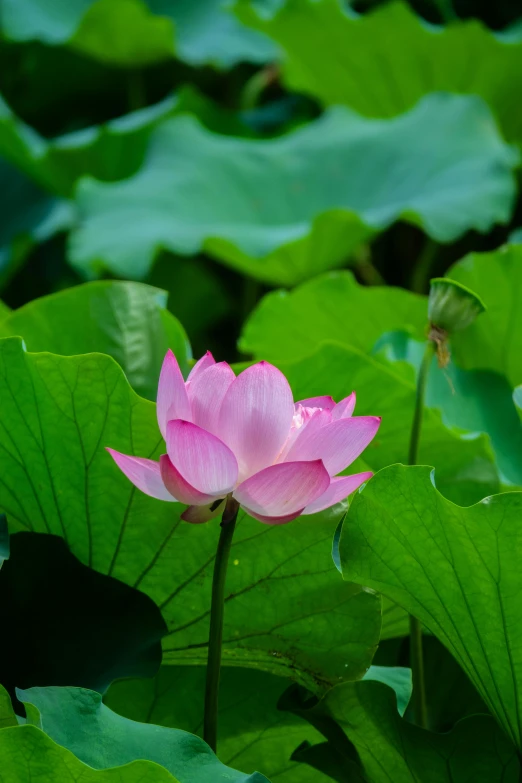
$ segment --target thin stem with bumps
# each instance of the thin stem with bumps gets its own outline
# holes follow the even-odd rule
[[[215,753],[217,749],[219,688],[222,650],[224,611],[224,597],[227,569],[231,546],[239,508],[239,504],[231,496],[227,500],[221,523],[221,528],[214,567],[212,591],[209,640],[206,679],[203,738]]]
[[[410,664],[412,671],[413,688],[412,697],[415,723],[422,728],[428,728],[427,703],[424,670],[423,644],[421,622],[410,614]],[[427,343],[417,380],[415,406],[410,439],[408,458],[408,465],[416,465],[418,461],[418,456],[426,389],[428,376],[435,350],[435,344],[430,339]]]

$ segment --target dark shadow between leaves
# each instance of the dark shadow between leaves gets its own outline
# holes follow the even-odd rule
[[[0,568],[5,560],[9,558],[9,539],[7,522],[5,514],[0,514]]]
[[[2,644],[0,648],[0,681],[9,692],[17,711],[24,712],[15,696],[15,687],[25,689],[35,686],[80,686],[103,693],[114,680],[125,677],[153,677],[160,666],[162,656],[161,639],[168,630],[158,608],[148,596],[112,577],[100,574],[84,565],[71,554],[63,540],[55,536],[31,533],[17,533],[10,538],[10,559],[5,561],[0,572],[0,627],[2,631]]]

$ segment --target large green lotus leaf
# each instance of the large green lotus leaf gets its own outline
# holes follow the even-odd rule
[[[397,639],[410,635],[410,621],[408,613],[401,607],[383,596],[382,599],[382,620],[380,640]],[[341,574],[342,572],[339,551],[339,543],[344,517],[342,517],[335,531],[332,548],[332,558],[336,567]],[[376,653],[377,659],[383,647],[380,645]],[[386,665],[390,665],[390,660],[385,660]],[[400,661],[394,659],[394,664]]]
[[[311,755],[310,763],[314,763],[320,769],[330,769],[330,774],[340,783],[363,780],[367,783],[460,783],[514,783],[518,782],[519,766],[515,749],[490,716],[479,715],[466,718],[458,723],[451,732],[439,734],[422,729],[401,718],[393,690],[383,683],[368,679],[358,682],[341,684],[332,689],[316,704],[304,701],[299,692],[294,688],[283,698],[281,706],[306,719],[325,735],[328,742],[316,748],[304,748],[296,756],[304,761]],[[361,777],[354,777],[358,765]],[[335,757],[337,762],[333,770],[331,764]]]
[[[28,350],[32,352],[47,351],[62,355],[72,355],[98,352],[110,355],[120,364],[133,388],[140,394],[150,399],[155,399],[161,364],[169,347],[173,350],[184,373],[188,371],[190,348],[184,329],[176,318],[166,310],[167,296],[165,291],[139,283],[112,281],[98,281],[71,288],[33,301],[13,312],[0,322],[0,337],[21,335]]]
[[[112,358],[99,354],[71,357],[24,353],[19,337],[0,340],[0,406],[3,414],[0,432],[0,507],[7,513],[12,529],[60,534],[79,560],[148,594],[161,609],[169,630],[164,640],[165,661],[200,665],[206,662],[212,572],[219,531],[218,521],[194,526],[180,520],[181,505],[154,500],[136,490],[114,464],[104,447],[156,459],[165,448],[157,427],[155,405],[137,396]],[[242,515],[233,545],[227,584],[224,647],[224,663],[268,670],[295,678],[316,689],[345,678],[360,677],[371,663],[381,624],[380,599],[361,587],[343,584],[331,559],[331,541],[341,513],[336,509],[283,526],[266,526]]]
[[[442,497],[433,485],[428,467],[407,467],[395,465],[381,471],[353,501],[342,530],[340,542],[340,555],[345,578],[359,580],[388,596],[421,620],[424,625],[446,645],[474,684],[493,714],[518,747],[522,744],[520,715],[522,665],[519,597],[522,590],[519,554],[522,543],[522,492],[516,492],[490,497],[470,508],[461,508]]]
[[[220,689],[219,755],[222,761],[245,770],[260,769],[273,780],[283,783],[321,783],[329,778],[313,772],[308,766],[292,763],[290,759],[296,747],[304,742],[315,743],[321,740],[321,734],[298,717],[277,709],[277,703],[288,687],[288,681],[265,673],[226,668],[223,673]],[[178,667],[168,666],[162,668],[154,680],[127,680],[114,683],[105,699],[105,703],[117,712],[133,720],[178,727],[197,733],[201,733],[205,671],[198,667]],[[411,689],[410,670],[404,669],[372,666],[365,676],[392,684],[396,690],[402,714],[410,697]]]
[[[0,96],[0,153],[37,183],[48,190],[63,196],[71,196],[76,182],[82,175],[89,175],[104,181],[113,181],[123,179],[135,173],[143,162],[150,134],[158,124],[181,113],[194,113],[206,126],[219,133],[252,136],[252,131],[230,111],[221,108],[194,88],[186,86],[157,103],[116,118],[105,123],[65,134],[49,140],[43,137],[16,116]]]
[[[5,38],[17,41],[37,40],[49,45],[65,45],[108,64],[132,68],[149,65],[175,56],[193,65],[211,64],[228,69],[240,61],[262,63],[273,60],[278,54],[277,46],[263,34],[243,25],[231,12],[228,0],[199,0],[195,3],[185,0],[73,0],[61,2],[58,10],[43,0],[5,0],[3,8],[2,31]],[[277,7],[278,3],[264,1],[264,7]]]
[[[291,292],[277,291],[266,295],[245,325],[239,344],[241,350],[258,358],[273,360],[299,359],[311,355],[324,341],[333,341],[368,352],[374,348],[384,350],[390,360],[404,359],[417,368],[422,358],[423,346],[404,333],[397,333],[396,329],[406,330],[412,337],[424,337],[427,318],[427,298],[399,289],[384,287],[368,287],[359,285],[348,271],[329,273],[306,283]],[[426,398],[427,407],[440,408],[446,425],[473,432],[488,433],[503,478],[508,483],[522,486],[522,434],[511,397],[511,390],[507,381],[497,373],[461,370],[454,362],[442,373],[433,362]],[[481,318],[492,319],[496,315],[505,322],[506,315],[500,303],[502,294],[511,296],[514,306],[517,299],[516,281],[512,291],[507,282],[514,277],[510,268],[505,281],[494,288],[494,276],[484,257],[484,267],[490,276],[483,282],[484,296],[488,297],[487,288],[499,302]],[[486,321],[485,329],[481,329],[479,318],[476,323],[479,331],[470,342],[470,347],[483,366],[488,364],[487,357],[491,342],[491,332]],[[409,383],[415,382],[411,369],[396,366],[395,373],[403,375]],[[461,274],[466,262],[454,266],[451,274]],[[507,344],[507,336],[497,337],[498,346]],[[519,353],[513,350],[513,361],[519,360]],[[461,364],[461,354],[456,352],[456,358]],[[499,358],[505,359],[499,347]],[[522,283],[522,251],[520,266]],[[465,280],[471,287],[475,281]],[[398,461],[406,461],[405,453]],[[481,350],[485,339],[486,351]],[[427,451],[424,458],[430,460]]]
[[[59,7],[59,13],[56,4],[53,13],[50,6],[37,0],[23,0],[19,2],[15,0],[6,0],[3,5],[2,24],[2,34],[7,38],[18,41],[39,40],[50,45],[62,44],[72,37],[82,18],[96,0],[61,0]]]
[[[522,385],[515,388],[513,392],[513,401],[518,412],[519,416],[522,422]]]
[[[292,762],[290,758],[296,747],[304,741],[315,743],[321,741],[321,735],[302,719],[276,709],[279,699],[290,684],[287,679],[261,672],[225,666],[222,672],[220,683],[220,709],[218,747],[219,758],[224,763],[248,772],[259,770],[278,783],[327,783],[328,778],[313,773],[309,767]],[[131,679],[115,682],[104,698],[105,703],[114,711],[132,720],[179,728],[197,734],[202,732],[203,701],[205,686],[205,667],[163,666],[154,679]]]
[[[42,731],[32,726],[18,726],[0,730],[0,783],[25,783],[36,780],[40,783],[104,783],[183,783],[171,775],[167,770],[152,762],[146,761],[136,761],[124,766],[105,770],[95,770],[80,761],[68,750],[56,744]]]
[[[382,621],[381,640],[403,637],[409,636],[410,628],[409,616],[401,607],[389,600],[383,597],[382,608]]]
[[[424,337],[427,318],[427,298],[397,288],[360,286],[349,271],[329,273],[306,283],[291,292],[277,291],[265,296],[244,327],[239,346],[243,352],[271,360],[299,359],[311,355],[324,341],[333,341],[368,352],[383,349],[390,360],[406,360],[417,369],[422,357],[424,346],[409,337]],[[509,383],[500,375],[490,372],[462,370],[453,362],[441,373],[434,361],[429,378],[426,400],[427,407],[440,408],[446,425],[473,432],[483,432],[489,435],[502,478],[508,483],[522,486],[522,433],[513,404]],[[517,300],[517,283],[512,291],[507,282],[514,277],[512,268],[495,290],[494,276],[491,272],[491,254],[485,254],[484,268],[489,276],[483,282],[484,296],[498,297],[497,305],[480,318],[486,318],[485,330],[480,328],[480,319],[476,321],[479,331],[469,343],[474,356],[487,367],[492,334],[487,322],[496,316],[505,324],[506,314],[501,305],[502,292],[512,298],[514,307]],[[396,365],[395,372],[403,375],[408,384],[415,382],[411,369]],[[466,262],[460,262],[450,273],[456,275],[466,268]],[[507,346],[507,336],[497,336],[495,344]],[[513,360],[518,361],[522,351],[522,341],[519,354],[513,349]],[[505,356],[498,346],[498,357],[504,361]],[[456,352],[456,358],[461,364],[462,352]],[[396,329],[407,330],[409,334],[399,333]],[[424,458],[431,462],[428,450]],[[398,460],[406,461],[406,452]],[[522,283],[522,251],[520,266]],[[475,281],[465,280],[471,287]],[[485,339],[486,351],[481,349]]]
[[[142,164],[150,134],[161,121],[173,116],[190,104],[191,94],[186,92],[179,96],[173,95],[156,104],[110,121],[102,125],[90,127],[49,140],[44,138],[16,116],[0,96],[0,152],[12,163],[43,187],[62,196],[71,196],[76,180],[82,175],[89,174],[101,180],[117,180],[133,175]]]
[[[0,160],[0,178],[3,184],[0,200],[1,213],[0,224],[0,285],[5,284],[23,262],[34,245],[45,241],[58,232],[67,230],[73,221],[73,207],[66,201],[55,198],[42,190],[7,162]]]
[[[461,367],[495,370],[506,377],[513,387],[522,383],[522,309],[520,305],[522,294],[522,245],[507,245],[493,252],[468,255],[448,270],[447,276],[468,286],[484,300],[487,309],[472,325],[462,332],[455,334],[452,340],[456,360]]]
[[[358,244],[401,217],[418,224],[435,239],[449,243],[471,227],[483,231],[509,218],[516,187],[511,169],[516,163],[516,153],[502,141],[487,107],[479,98],[436,94],[428,96],[410,112],[392,120],[367,120],[342,107],[332,108],[319,119],[284,136],[268,140],[222,137],[204,128],[192,117],[179,117],[163,123],[151,134],[146,160],[137,175],[118,183],[100,183],[88,178],[80,182],[77,197],[81,221],[71,238],[70,260],[83,271],[103,264],[117,275],[135,278],[145,277],[160,247],[188,256],[204,250],[226,264],[269,283],[291,285],[345,261]]]
[[[425,94],[441,90],[450,92],[481,95],[493,109],[508,139],[522,142],[522,122],[517,112],[513,112],[513,102],[522,87],[522,43],[520,36],[510,39],[493,33],[476,20],[457,21],[442,28],[428,24],[414,13],[406,3],[392,2],[362,16],[347,11],[340,0],[288,0],[278,12],[270,17],[256,13],[250,0],[238,3],[237,15],[246,23],[270,36],[284,50],[283,73],[289,88],[312,95],[325,104],[346,104],[366,116],[389,117],[399,114],[412,106]]]
[[[179,59],[196,66],[209,64],[222,68],[229,68],[241,61],[264,63],[275,59],[278,55],[278,49],[274,43],[263,34],[243,25],[230,10],[231,0],[181,0],[146,0],[154,13],[173,19],[176,32],[176,54]],[[281,3],[276,0],[263,0],[263,6],[276,8]]]
[[[522,488],[522,428],[514,401],[511,387],[505,377],[495,372],[480,370],[463,370],[452,362],[442,371],[433,359],[428,378],[425,401],[426,407],[439,409],[447,426],[458,427],[470,432],[482,432],[489,436],[501,478],[508,485]],[[400,331],[382,336],[378,346],[390,360],[407,362],[410,366],[404,367],[405,377],[413,379],[412,367],[418,370],[425,350],[425,344],[412,339]],[[396,365],[399,372],[401,367]]]
[[[36,779],[42,783],[108,783],[180,783],[165,769],[152,762],[142,760],[133,762],[122,767],[99,771],[85,765],[68,750],[58,745],[41,730],[30,725],[19,725],[7,692],[0,684],[0,783],[26,783]],[[194,778],[194,783],[205,778]]]
[[[240,350],[257,358],[272,360],[285,359],[299,359],[311,354],[325,341],[337,342],[369,352],[382,334],[400,329],[411,332],[414,336],[423,336],[427,325],[427,298],[398,288],[359,285],[350,271],[340,271],[329,273],[306,282],[292,291],[273,291],[263,298],[244,326],[239,343]]]
[[[369,469],[376,471],[388,465],[407,460],[409,438],[415,402],[415,384],[413,378],[409,380],[390,363],[379,361],[347,346],[324,344],[315,354],[298,362],[277,362],[290,381],[296,401],[321,394],[329,394],[338,401],[356,389],[357,395],[357,415],[382,415],[382,424],[376,437],[350,471]],[[463,504],[470,504],[498,490],[498,477],[488,439],[484,436],[471,437],[462,431],[445,427],[438,411],[425,409],[419,460],[436,465],[436,484],[447,497]]]
[[[81,688],[33,688],[17,692],[18,697],[25,704],[28,723],[41,729],[59,745],[73,752],[76,757],[94,769],[103,769],[121,766],[140,759],[151,761],[166,769],[182,783],[214,783],[220,778],[241,783],[268,783],[267,779],[259,774],[250,776],[223,765],[203,740],[187,732],[133,721],[119,715],[103,704],[101,695],[97,692]]]
[[[11,702],[8,692],[0,684],[0,729],[2,729],[18,725],[18,721]]]
[[[60,0],[58,8],[41,0],[6,0],[2,9],[2,33],[5,38],[17,41],[37,40],[48,45],[67,45],[83,53],[112,65],[134,68],[151,64],[174,56],[174,28],[171,20],[153,14],[144,0]]]
[[[95,0],[81,18],[80,22],[67,44],[82,53],[112,65],[134,68],[148,65],[174,58],[174,27],[170,19],[152,14],[145,0]]]

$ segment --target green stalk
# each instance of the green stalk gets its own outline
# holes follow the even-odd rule
[[[240,98],[240,107],[242,111],[252,110],[258,105],[263,93],[269,86],[277,81],[279,77],[279,69],[277,65],[273,64],[268,64],[263,68],[255,72],[246,83],[242,91]]]
[[[419,371],[417,382],[416,391],[415,409],[410,438],[408,457],[408,465],[416,465],[418,462],[418,455],[425,395],[428,375],[435,349],[434,341],[429,340],[426,345],[425,351]]]
[[[420,621],[410,614],[410,665],[412,672],[412,682],[413,686],[412,693],[413,709],[415,722],[419,727],[428,729],[427,702],[425,685],[422,629]]]
[[[372,255],[370,246],[366,243],[358,248],[353,257],[353,269],[357,272],[363,283],[369,286],[375,286],[386,285],[386,281],[379,271],[374,265],[372,261]]]
[[[227,569],[230,551],[239,508],[239,504],[233,498],[229,497],[222,517],[220,534],[214,567],[212,590],[208,657],[207,663],[203,738],[215,753],[217,749],[218,705],[223,630],[224,608],[224,595]]]
[[[413,689],[412,696],[415,722],[422,728],[428,728],[426,691],[425,686],[422,632],[421,624],[418,619],[410,615],[410,664],[412,671]],[[415,407],[410,439],[408,458],[408,465],[416,465],[418,461],[418,455],[427,380],[435,349],[435,344],[428,340],[417,380]]]

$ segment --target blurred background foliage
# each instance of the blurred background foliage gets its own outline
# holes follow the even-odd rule
[[[419,460],[436,468],[437,486],[444,496],[464,507],[502,490],[522,487],[522,231],[519,166],[522,143],[522,15],[515,0],[392,0],[53,0],[2,0],[0,25],[0,338],[0,385],[4,416],[0,436],[0,503],[8,515],[13,544],[12,564],[1,572],[5,587],[16,594],[16,564],[39,559],[38,535],[57,537],[34,580],[90,566],[102,591],[109,575],[121,587],[110,600],[131,602],[138,587],[157,611],[134,625],[148,645],[135,657],[118,625],[128,654],[123,671],[134,678],[111,686],[106,703],[128,717],[199,732],[208,588],[215,543],[213,526],[173,525],[172,508],[133,491],[123,476],[108,473],[104,444],[153,455],[156,441],[153,406],[159,369],[167,347],[173,348],[185,374],[192,358],[210,348],[218,360],[267,359],[285,371],[297,400],[325,393],[340,399],[356,388],[358,414],[383,414],[382,429],[353,470],[378,470],[406,459],[415,393],[415,374],[423,353],[429,277],[445,274],[479,293],[489,310],[451,342],[452,362],[442,373],[434,366],[429,375]],[[342,512],[335,508],[295,525],[258,531],[259,523],[244,518],[227,611],[221,749],[223,761],[243,769],[259,768],[281,783],[328,781],[307,754],[321,738],[297,705],[275,708],[291,679],[314,689],[360,677],[373,659],[378,666],[408,665],[407,618],[402,608],[343,582],[331,562],[331,540]],[[464,717],[486,709],[458,665],[433,636],[427,644],[432,729],[448,732]],[[16,660],[18,685],[53,685],[63,664],[52,644],[37,677],[21,653],[15,623],[7,611],[4,671]],[[41,616],[19,590],[28,635],[60,635],[70,612],[68,601]],[[116,643],[95,676],[88,666],[66,675],[75,683],[101,686],[122,672]],[[77,629],[102,626],[87,578],[69,598],[85,609]],[[37,453],[25,426],[44,410],[45,447]],[[159,662],[159,636],[163,639],[163,663],[154,681],[137,679]],[[272,636],[273,605],[290,633]],[[119,395],[106,416],[108,373]],[[74,655],[94,658],[78,630]],[[87,467],[83,439],[97,441]],[[457,729],[471,737],[476,744],[476,723]],[[79,562],[64,560],[62,538]],[[397,721],[395,704],[383,704],[382,710]],[[332,639],[332,652],[322,655],[324,635]],[[284,582],[271,576],[290,562]],[[357,687],[348,681],[346,693],[355,704]],[[344,658],[354,637],[362,648]],[[361,686],[382,701],[374,683]],[[238,657],[237,639],[250,638]],[[56,400],[64,422],[56,428]],[[71,395],[67,377],[79,378]],[[91,536],[90,513],[99,523]],[[91,467],[99,480],[85,481]],[[64,592],[59,577],[50,587]]]
[[[263,294],[275,286],[289,288],[332,268],[351,267],[360,283],[383,282],[425,292],[430,274],[442,274],[466,252],[490,250],[502,244],[520,221],[517,170],[522,124],[514,105],[522,82],[522,44],[517,25],[520,4],[507,0],[493,4],[475,0],[419,0],[413,3],[327,0],[72,0],[54,5],[41,0],[3,0],[0,47],[0,169],[4,184],[0,217],[0,296],[12,308],[94,277],[138,279],[169,291],[169,307],[184,325],[196,355],[206,348],[233,359],[242,322]]]

